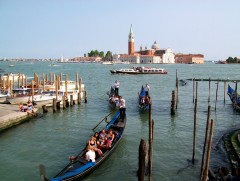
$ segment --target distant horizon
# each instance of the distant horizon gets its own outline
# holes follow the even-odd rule
[[[97,50],[106,52],[110,51],[115,54],[127,54],[128,50],[128,36],[131,24],[135,38],[135,51],[138,51],[140,46],[151,48],[150,47],[156,40],[161,48],[171,48],[174,53],[193,54],[203,54],[205,60],[225,60],[229,57],[240,57],[240,46],[239,48],[240,36],[239,14],[240,1],[234,0],[230,0],[230,2],[215,0],[194,2],[190,0],[186,0],[174,3],[160,0],[154,0],[150,3],[142,0],[122,1],[114,2],[106,0],[105,3],[101,2],[79,1],[75,0],[68,2],[61,0],[43,1],[21,0],[23,1],[10,0],[6,1],[0,1],[0,20],[1,30],[0,37],[1,41],[0,48],[0,59],[30,58],[43,59],[57,59],[61,57],[69,58],[73,58],[78,56],[82,57],[92,50]]]

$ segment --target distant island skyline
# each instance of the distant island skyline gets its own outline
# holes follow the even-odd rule
[[[240,57],[239,48],[240,36],[239,32],[240,26],[238,22],[240,1],[232,0],[230,2],[214,0],[205,2],[194,2],[190,0],[181,1],[172,3],[155,0],[151,3],[144,1],[128,1],[124,0],[117,2],[108,1],[108,3],[83,1],[75,1],[67,2],[54,0],[47,2],[35,2],[28,0],[16,1],[11,0],[7,1],[1,1],[0,12],[0,20],[1,30],[0,37],[1,41],[0,48],[0,59],[13,59],[17,58],[30,59],[57,59],[62,57],[67,58],[80,57],[92,50],[100,50],[106,52],[109,50],[114,54],[123,54],[128,51],[126,45],[127,41],[126,34],[128,34],[129,26],[133,23],[135,34],[138,38],[135,47],[145,46],[150,47],[154,41],[158,42],[160,48],[171,48],[174,53],[180,53],[187,54],[192,53],[199,54],[203,54],[205,60],[225,60],[229,57]]]

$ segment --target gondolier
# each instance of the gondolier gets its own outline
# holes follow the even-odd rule
[[[122,97],[123,96],[119,96],[119,100],[120,114],[120,119],[123,121],[125,117],[126,108],[125,101]]]
[[[120,83],[116,80],[114,84],[115,94],[118,95],[119,95],[119,89]]]

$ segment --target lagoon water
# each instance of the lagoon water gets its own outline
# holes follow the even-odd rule
[[[161,67],[168,70],[168,75],[112,75],[109,70],[132,66],[123,64],[111,65],[105,65],[92,63],[66,64],[58,64],[54,67],[50,66],[51,62],[36,62],[32,63],[26,62],[0,62],[0,68],[6,71],[15,73],[19,72],[27,74],[28,78],[33,76],[34,71],[41,77],[42,73],[68,74],[70,80],[75,80],[76,71],[82,77],[85,88],[88,92],[88,104],[82,103],[54,114],[50,112],[30,121],[7,130],[0,134],[0,173],[2,181],[40,181],[38,165],[45,164],[47,177],[54,177],[68,162],[68,156],[77,154],[82,149],[93,132],[92,128],[112,110],[109,106],[107,92],[116,79],[120,82],[120,93],[126,101],[127,111],[127,123],[124,136],[119,146],[110,158],[104,162],[101,166],[84,180],[89,181],[95,180],[99,181],[112,180],[118,181],[127,180],[132,181],[137,180],[138,158],[138,149],[141,138],[148,142],[148,114],[140,112],[137,105],[137,97],[142,85],[149,84],[153,105],[152,116],[154,120],[153,170],[153,180],[172,181],[197,181],[199,177],[206,124],[208,104],[212,105],[210,118],[214,120],[215,125],[214,130],[210,167],[216,169],[219,165],[230,167],[229,161],[220,137],[225,133],[239,128],[240,115],[233,110],[230,101],[226,93],[226,101],[224,105],[224,82],[219,83],[218,99],[215,112],[216,83],[211,81],[210,103],[208,103],[208,82],[198,81],[198,106],[195,162],[194,166],[188,161],[192,159],[193,145],[193,126],[194,118],[193,85],[191,80],[186,86],[179,86],[179,102],[176,116],[170,116],[171,94],[175,87],[175,77],[177,69],[179,79],[195,78],[230,79],[240,79],[239,73],[240,65],[226,65],[210,63],[206,63],[202,65],[188,64],[171,64],[150,65],[154,67]],[[104,123],[97,128],[97,130],[103,127]],[[9,64],[14,64],[14,67],[9,67]],[[234,86],[234,82],[229,84]]]

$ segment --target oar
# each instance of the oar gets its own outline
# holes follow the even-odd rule
[[[111,112],[100,121],[92,130],[93,130],[102,122],[110,115],[114,112],[115,112],[115,110]]]

